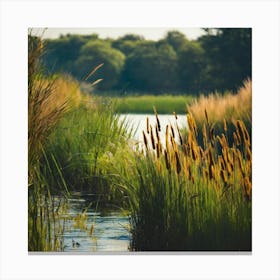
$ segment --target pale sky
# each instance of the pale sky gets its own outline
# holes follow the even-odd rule
[[[199,28],[161,28],[163,27],[155,28],[131,28],[127,27],[123,28],[119,28],[114,28],[47,28],[44,32],[43,38],[58,38],[61,34],[66,35],[67,33],[74,34],[83,34],[83,35],[96,33],[100,38],[104,39],[109,37],[115,39],[129,33],[145,36],[145,39],[157,40],[162,38],[166,35],[167,31],[173,30],[177,30],[185,34],[188,39],[195,39],[200,36],[204,34],[203,30]],[[42,35],[44,28],[32,28],[32,34],[40,36]]]

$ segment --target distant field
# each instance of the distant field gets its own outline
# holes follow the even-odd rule
[[[178,114],[182,114],[186,113],[186,106],[192,103],[193,97],[189,96],[182,96],[184,95],[177,96],[165,95],[161,96],[147,95],[141,96],[133,96],[121,98],[119,97],[114,98],[116,101],[117,112],[122,113],[153,113],[153,106],[155,106],[159,114],[171,114],[175,111]]]

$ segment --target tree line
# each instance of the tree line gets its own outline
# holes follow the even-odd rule
[[[102,39],[96,34],[88,35],[63,35],[56,39],[46,39],[46,52],[43,58],[43,62],[48,72],[52,73],[57,72],[69,73],[81,81],[93,68],[102,63],[102,67],[93,75],[92,80],[103,79],[97,86],[100,91],[109,91],[114,90],[121,94],[136,92],[141,92],[157,94],[166,93],[185,93],[192,94],[207,93],[215,91],[224,92],[228,90],[234,91],[241,86],[244,80],[251,77],[252,51],[251,28],[204,28],[205,34],[194,40],[190,40],[182,33],[176,30],[167,32],[164,38],[154,41],[135,34],[130,34],[114,39],[110,38]]]

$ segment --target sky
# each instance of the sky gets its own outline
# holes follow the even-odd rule
[[[124,28],[48,28],[44,30],[44,28],[32,28],[32,34],[40,36],[43,34],[43,38],[58,38],[61,34],[65,35],[69,33],[72,34],[83,34],[83,35],[96,33],[100,38],[104,39],[109,37],[115,39],[124,35],[130,33],[141,35],[145,37],[145,39],[157,40],[164,37],[168,31],[173,30],[177,30],[185,34],[188,39],[195,39],[204,34],[203,30],[200,28],[161,28],[163,27],[157,28],[132,28],[126,27]]]

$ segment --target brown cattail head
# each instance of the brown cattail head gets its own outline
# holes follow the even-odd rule
[[[227,132],[227,123],[225,118],[223,119],[224,131]]]
[[[181,133],[177,123],[176,122],[176,126],[179,137],[180,143],[180,145],[183,145],[183,141]]]
[[[244,190],[245,196],[247,200],[250,200],[252,195],[252,184],[247,175],[244,179]]]
[[[154,105],[153,108],[156,118],[157,123],[158,131],[161,131],[160,121],[159,120],[157,111]]]
[[[153,150],[154,149],[155,151],[155,142],[153,132],[152,126],[150,124],[150,136]]]
[[[156,125],[156,132],[157,142],[160,142],[160,139],[158,127]]]
[[[149,126],[150,128],[149,119],[147,115],[146,122],[146,131],[149,135]]]
[[[144,143],[147,150],[148,150],[148,142],[144,131],[142,131],[143,135]]]
[[[181,166],[179,156],[177,151],[175,151],[176,166],[177,175],[178,174],[179,174],[181,170]]]
[[[170,125],[172,136],[174,138],[175,138],[175,134],[174,129],[172,125]]]
[[[168,170],[170,170],[170,164],[168,156],[168,154],[167,150],[164,150],[164,154],[166,166],[167,171]]]
[[[208,115],[205,107],[205,115],[207,124],[209,127],[209,120]]]
[[[175,117],[175,118],[177,121],[178,117],[175,111],[173,113]]]
[[[234,141],[237,147],[238,146],[241,144],[240,139],[237,135],[237,134],[235,131],[233,134]]]
[[[160,143],[158,143],[160,142],[156,143],[156,153],[158,159],[160,155],[160,146],[159,148]]]
[[[220,170],[220,175],[222,179],[225,184],[227,183],[227,176],[225,171],[224,170]]]

